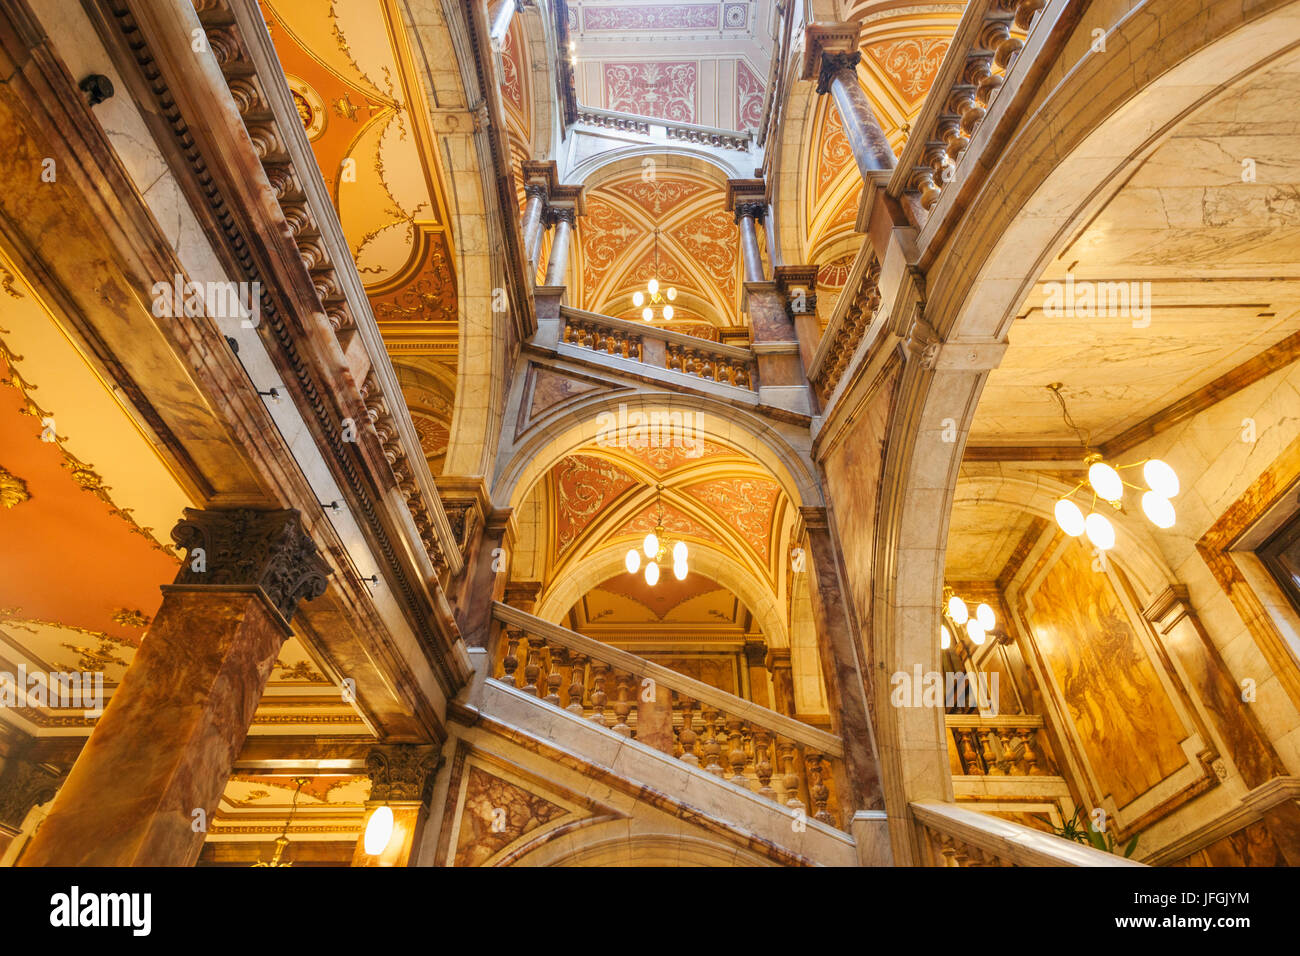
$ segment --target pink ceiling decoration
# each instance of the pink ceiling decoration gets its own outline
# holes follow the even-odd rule
[[[775,504],[781,489],[774,481],[758,478],[722,478],[686,488],[686,492],[709,507],[738,532],[755,553],[766,563],[770,555],[770,527]]]
[[[663,526],[667,535],[678,536],[687,536],[712,543],[722,543],[711,531],[670,504],[663,504]],[[660,513],[658,504],[652,504],[644,509],[618,529],[611,537],[629,536],[640,537],[654,530],[658,522]]]
[[[739,241],[738,232],[733,216],[724,209],[718,208],[692,218],[672,231],[671,238],[694,257],[729,300],[735,297],[737,290],[736,264]]]
[[[571,547],[600,512],[637,481],[627,472],[603,458],[585,455],[572,455],[561,460],[553,469],[557,508],[556,523],[558,552],[562,554]]]
[[[655,61],[604,63],[605,105],[607,109],[680,122],[690,123],[695,122],[698,64],[693,61],[661,62]]]
[[[724,447],[705,440],[700,440],[691,448],[675,445],[666,445],[652,446],[648,444],[643,448],[627,448],[627,453],[661,476],[685,464],[697,463],[711,457],[730,454],[734,454]],[[684,331],[675,327],[674,331]]]
[[[761,124],[764,95],[764,82],[741,60],[737,60],[736,116],[738,129],[757,130]]]
[[[626,250],[628,243],[642,231],[636,228],[628,218],[614,206],[597,198],[589,196],[586,203],[586,213],[582,219],[582,224],[578,232],[583,250],[583,282],[585,288],[592,290],[606,272]]]
[[[502,61],[502,71],[501,90],[506,103],[514,109],[522,119],[525,114],[525,108],[520,66],[517,31],[513,26],[506,33],[501,49]]]
[[[946,38],[911,38],[871,44],[864,48],[869,57],[879,66],[910,105],[917,105],[929,89],[939,68],[949,44]]]
[[[700,183],[687,180],[658,177],[652,180],[641,179],[613,184],[610,188],[615,192],[622,194],[643,208],[657,218],[661,217],[688,199],[704,190],[705,186]]]
[[[819,269],[817,277],[817,289],[839,290],[846,284],[854,256],[850,254],[846,254],[824,265]]]
[[[583,7],[582,12],[582,23],[584,31],[665,30],[711,30],[720,28],[720,6],[716,4],[664,4],[660,5],[628,5]]]

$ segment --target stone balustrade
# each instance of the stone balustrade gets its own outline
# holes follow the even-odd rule
[[[1009,715],[994,717],[949,714],[944,720],[964,776],[1061,776],[1051,752],[1044,730],[1043,717],[1035,715]]]
[[[881,263],[868,245],[864,246],[850,273],[848,282],[815,352],[809,375],[810,380],[822,405],[827,405],[863,339],[872,325],[881,304],[880,285]]]
[[[616,112],[583,106],[578,113],[578,122],[593,127],[647,136],[661,135],[670,141],[685,142],[720,149],[748,152],[751,147],[751,137],[749,133],[692,124],[674,122],[658,118]]]
[[[926,101],[902,153],[889,188],[890,195],[907,195],[919,202],[923,218],[937,204],[947,184],[955,179],[957,166],[1008,77],[1031,32],[1040,21],[1047,0],[976,0],[968,4]],[[1053,6],[1061,6],[1066,0],[1054,0]]]
[[[620,357],[715,382],[752,391],[756,388],[756,373],[754,356],[750,350],[663,329],[562,306],[560,343]]]
[[[1054,866],[1143,866],[1134,861],[1024,826],[1015,822],[953,804],[936,802],[914,802],[909,806],[917,826],[922,850],[929,853],[929,865],[957,867]]]
[[[494,679],[619,734],[675,756],[684,763],[745,788],[789,810],[797,818],[812,818],[832,826],[842,826],[833,780],[843,757],[842,741],[835,736],[621,650],[497,602],[492,613],[502,625],[491,674]]]

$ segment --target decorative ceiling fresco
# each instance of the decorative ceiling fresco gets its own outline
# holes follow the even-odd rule
[[[517,197],[521,210],[526,203],[521,163],[533,157],[535,129],[532,60],[520,17],[515,15],[501,45],[500,54],[501,59],[500,86],[505,112],[507,139],[511,155],[511,166],[514,174]]]
[[[861,20],[859,80],[896,155],[900,153],[914,120],[937,73],[964,5],[960,3],[875,5],[869,11],[855,8],[842,19]],[[818,98],[810,128],[817,132],[808,138],[802,227],[809,261],[820,262],[843,252],[844,241],[852,235],[861,191],[860,177],[838,114],[829,95]]]
[[[631,296],[656,275],[662,283],[674,285],[678,291],[673,322],[660,324],[673,329],[695,326],[722,327],[741,325],[740,300],[742,286],[738,228],[725,206],[725,183],[692,170],[659,171],[655,178],[646,180],[640,167],[588,188],[585,213],[578,231],[576,280],[579,287],[576,299],[586,310],[639,321],[641,312],[633,304]],[[655,229],[659,230],[656,250]]]
[[[0,255],[0,294],[6,302],[0,337],[0,536],[11,545],[0,550],[0,671],[12,674],[21,666],[30,673],[101,673],[103,701],[107,703],[141,644],[162,602],[161,587],[175,580],[180,560],[170,545],[170,530],[191,500],[117,398],[18,271]],[[254,722],[253,733],[319,730],[322,722],[352,733],[365,732],[365,724],[295,635],[282,648]],[[4,707],[3,716],[30,733],[87,735],[96,720],[84,707]]]
[[[661,522],[669,537],[705,546],[743,564],[756,580],[765,581],[775,594],[783,585],[782,543],[788,542],[794,517],[788,498],[763,467],[746,455],[711,442],[702,442],[694,455],[680,449],[638,449],[589,446],[558,461],[530,494],[542,496],[545,515],[538,533],[546,538],[534,544],[546,554],[538,578],[551,582],[610,544],[635,546]],[[663,485],[661,499],[655,489]]]
[[[732,130],[757,130],[761,123],[771,56],[775,4],[744,2],[668,2],[657,0],[611,3],[607,0],[573,0],[568,5],[569,33],[575,44],[577,97],[583,105],[671,121]]]
[[[333,0],[328,4],[298,0],[261,0],[262,11],[315,154],[379,324],[392,352],[403,355],[428,354],[455,366],[457,338],[457,278],[454,267],[454,244],[445,203],[445,188],[423,94],[395,0]],[[518,74],[520,103],[526,103],[527,74]]]

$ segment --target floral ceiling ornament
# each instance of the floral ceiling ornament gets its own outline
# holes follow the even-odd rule
[[[26,482],[21,478],[0,467],[0,504],[6,509],[10,509],[26,501],[30,500],[31,496],[27,488]]]

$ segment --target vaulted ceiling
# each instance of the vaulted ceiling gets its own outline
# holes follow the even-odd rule
[[[666,326],[691,331],[697,325],[707,335],[713,327],[740,325],[741,276],[738,227],[725,206],[725,184],[719,176],[666,161],[651,167],[637,166],[589,188],[577,246],[577,300],[587,310],[639,321],[640,313],[631,298],[653,276],[678,288],[674,319]]]

